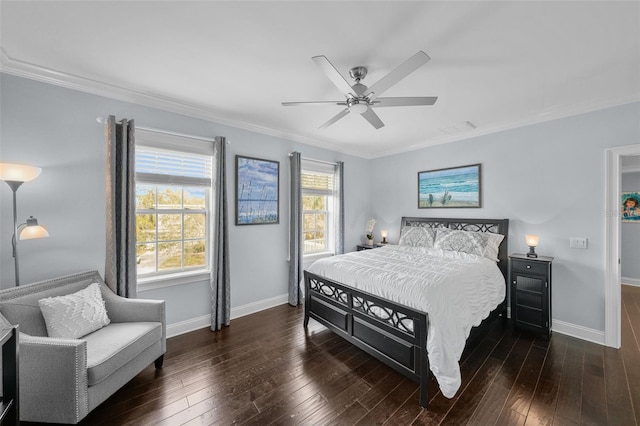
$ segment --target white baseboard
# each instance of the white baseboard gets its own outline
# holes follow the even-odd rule
[[[211,322],[211,315],[204,315],[194,318],[190,319],[176,323],[171,324],[167,324],[167,338],[173,337],[203,328],[210,326]]]
[[[247,304],[236,307],[231,307],[231,320],[244,316],[284,304],[288,302],[288,294],[285,294]],[[210,326],[211,322],[211,315],[204,315],[198,317],[167,325],[167,338],[176,336]]]
[[[635,278],[631,278],[623,277],[621,279],[622,284],[625,285],[635,286],[640,287],[640,279]]]
[[[605,333],[602,331],[589,328],[553,319],[552,324],[552,331],[598,344],[605,345]]]

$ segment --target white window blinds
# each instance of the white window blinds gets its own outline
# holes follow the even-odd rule
[[[167,150],[138,145],[136,148],[136,180],[140,182],[161,184],[165,183],[195,186],[211,186],[212,176],[212,157],[208,155],[203,155],[192,153]]]

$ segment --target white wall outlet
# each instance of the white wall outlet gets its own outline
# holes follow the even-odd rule
[[[585,249],[587,249],[587,237],[570,237],[570,248]]]

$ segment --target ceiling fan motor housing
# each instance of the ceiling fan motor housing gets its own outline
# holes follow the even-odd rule
[[[357,66],[352,68],[351,68],[349,73],[351,77],[352,78],[358,82],[363,79],[364,79],[367,74],[368,70],[365,66]]]

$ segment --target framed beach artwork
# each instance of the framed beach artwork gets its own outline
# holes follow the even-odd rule
[[[418,208],[477,208],[481,207],[481,164],[463,166],[418,172]]]
[[[236,155],[236,225],[250,225],[273,224],[279,223],[279,161],[274,161]]]
[[[640,192],[623,192],[621,195],[622,208],[621,209],[621,218],[622,222],[636,223],[640,223],[640,208],[639,204],[640,200]]]

